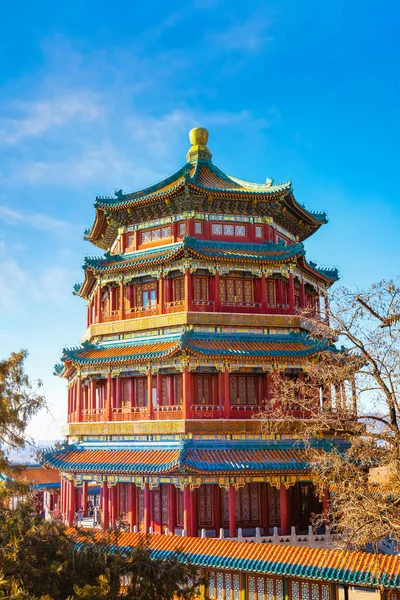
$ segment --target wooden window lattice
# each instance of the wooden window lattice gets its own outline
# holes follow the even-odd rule
[[[173,280],[173,300],[176,301],[183,301],[184,299],[184,278],[176,278],[174,279]]]
[[[213,485],[202,484],[199,489],[199,523],[200,527],[205,527],[213,525]]]
[[[194,279],[194,300],[198,302],[206,302],[208,299],[208,281],[207,277],[202,277],[196,276]]]

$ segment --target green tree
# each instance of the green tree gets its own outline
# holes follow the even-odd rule
[[[7,358],[0,361],[0,473],[7,474],[10,469],[9,456],[9,450],[23,448],[27,442],[26,429],[28,423],[40,410],[46,407],[46,399],[39,393],[43,383],[39,380],[35,383],[30,380],[24,369],[24,364],[28,354],[25,349],[19,352],[13,353]]]
[[[41,382],[32,383],[24,369],[27,352],[21,351],[0,362],[0,473],[7,476],[4,483],[0,485],[0,598],[18,600],[28,600],[101,599],[111,600],[120,596],[121,582],[127,577],[126,597],[138,600],[151,599],[169,600],[175,597],[187,600],[194,596],[199,580],[196,568],[179,561],[179,555],[160,560],[152,558],[149,548],[145,544],[127,553],[111,551],[107,540],[94,539],[92,532],[79,531],[79,540],[71,536],[64,525],[50,521],[46,521],[37,516],[29,499],[29,489],[25,485],[15,483],[12,478],[17,468],[9,461],[9,450],[25,447],[27,441],[26,428],[31,418],[47,405],[45,399],[40,393]],[[9,500],[14,495],[25,496],[28,501],[19,504],[16,509],[11,509]]]

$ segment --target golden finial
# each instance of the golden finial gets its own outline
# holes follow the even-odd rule
[[[209,160],[211,157],[211,153],[207,147],[208,138],[209,134],[207,129],[201,127],[197,127],[192,129],[189,133],[189,138],[191,146],[187,155],[187,160],[192,163],[196,162],[200,159],[205,160]]]
[[[206,129],[201,127],[197,127],[190,130],[189,135],[189,139],[192,146],[200,145],[202,146],[206,146],[208,141],[208,135],[209,137],[208,130]]]

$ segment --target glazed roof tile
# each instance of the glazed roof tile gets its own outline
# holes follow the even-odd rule
[[[46,464],[56,469],[64,470],[74,472],[89,472],[94,473],[98,472],[117,473],[141,473],[146,474],[167,473],[177,465],[179,459],[180,453],[179,449],[175,450],[127,450],[95,449],[91,450],[79,448],[74,448],[65,450],[57,451],[46,456]]]
[[[194,470],[205,472],[232,472],[239,473],[243,471],[260,471],[303,470],[307,469],[307,462],[305,456],[304,450],[300,450],[282,449],[278,450],[270,449],[246,450],[241,449],[233,450],[198,450],[190,449],[187,453],[183,461],[183,463]]]
[[[36,466],[28,466],[24,467],[20,470],[15,471],[12,475],[12,480],[19,482],[25,482],[34,488],[49,487],[58,487],[60,484],[60,474],[53,469],[42,466],[34,465]]]
[[[256,184],[231,177],[218,168],[210,159],[198,163],[194,169],[192,163],[187,163],[175,173],[163,180],[147,188],[132,193],[124,194],[120,191],[116,193],[114,197],[95,197],[95,207],[105,209],[115,207],[122,207],[142,202],[149,199],[170,193],[188,184],[201,190],[239,193],[246,194],[276,195],[291,191],[291,183],[287,182],[273,186],[271,179],[265,184]],[[326,214],[316,213],[317,217],[325,220]]]
[[[87,257],[84,262],[83,269],[91,269],[98,272],[109,272],[118,271],[137,266],[153,265],[168,261],[177,259],[185,255],[234,261],[249,261],[261,263],[271,263],[284,262],[292,259],[296,256],[302,257],[305,253],[303,243],[286,245],[281,240],[277,243],[268,242],[262,243],[240,243],[205,241],[199,240],[185,236],[184,241],[155,248],[137,251],[131,254],[119,255],[113,255],[107,254],[103,257]]]
[[[173,356],[185,351],[194,356],[209,356],[214,358],[220,356],[234,358],[249,357],[271,359],[303,358],[328,349],[324,342],[313,338],[302,332],[286,334],[216,333],[191,332],[172,336],[145,338],[137,338],[129,343],[112,345],[102,344],[93,345],[87,344],[81,347],[63,350],[62,362],[69,361],[77,365],[92,364],[109,364],[121,362],[141,362]]]
[[[105,542],[113,550],[129,551],[133,547],[148,543],[153,558],[162,558],[178,554],[180,559],[199,567],[225,570],[244,571],[250,574],[280,576],[371,587],[379,587],[381,583],[385,588],[400,589],[400,556],[390,556],[371,553],[255,543],[207,538],[198,538],[152,534],[146,537],[139,533],[120,532],[107,534],[95,532],[95,539]],[[84,542],[75,529],[69,527],[68,534]]]
[[[173,449],[137,448],[116,449],[110,448],[93,448],[82,446],[57,451],[46,456],[45,462],[50,466],[57,469],[73,472],[105,473],[146,474],[166,474],[183,470],[195,473],[211,474],[244,473],[302,471],[307,470],[308,466],[304,449],[282,448],[270,448],[265,443],[263,448],[251,448],[251,444],[243,444],[238,446],[229,448],[209,448],[181,447]]]

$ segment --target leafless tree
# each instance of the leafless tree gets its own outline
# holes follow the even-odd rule
[[[292,373],[275,371],[272,377],[273,388],[263,420],[263,427],[271,433],[289,429],[301,439],[306,440],[311,468],[311,475],[321,498],[330,489],[330,514],[320,515],[315,520],[330,519],[330,526],[342,535],[353,548],[378,547],[382,539],[389,538],[400,544],[400,291],[397,281],[382,281],[365,290],[356,292],[343,288],[337,289],[330,297],[324,315],[303,311],[303,324],[320,344],[320,351],[307,361],[303,369]],[[315,439],[325,437],[330,448],[324,450],[315,447]]]

